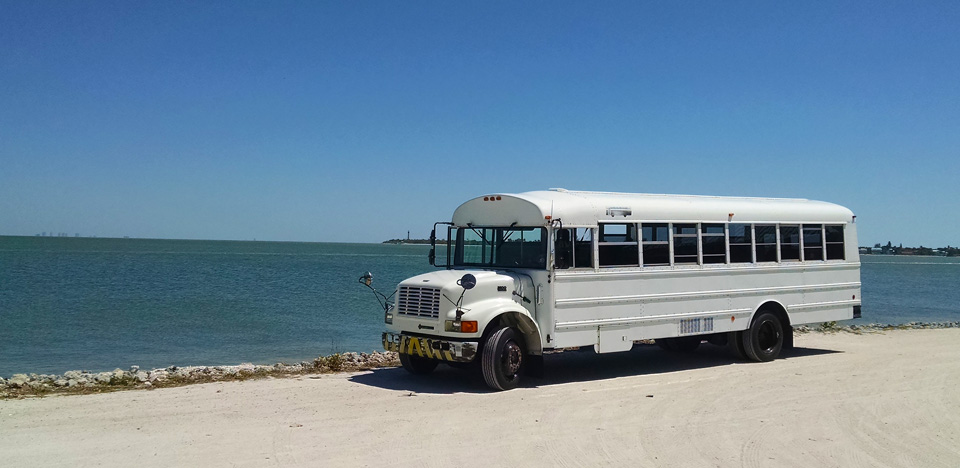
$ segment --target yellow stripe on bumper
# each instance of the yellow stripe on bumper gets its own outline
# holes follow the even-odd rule
[[[473,342],[456,342],[388,333],[382,335],[383,346],[385,350],[427,358],[455,362],[471,362],[476,355],[477,343]]]

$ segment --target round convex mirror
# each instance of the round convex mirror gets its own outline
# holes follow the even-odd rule
[[[477,281],[474,275],[468,273],[464,275],[458,282],[459,285],[466,290],[473,289],[476,285]]]

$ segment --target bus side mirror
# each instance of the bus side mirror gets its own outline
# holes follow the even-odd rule
[[[457,281],[457,284],[461,286],[464,290],[468,290],[473,288],[477,285],[477,280],[475,276],[468,273],[463,275],[461,279]]]
[[[429,241],[430,239],[431,250],[429,251],[428,258],[429,263],[431,266],[435,266],[436,254],[435,250],[436,242],[436,230],[435,228],[431,230]]]
[[[372,283],[373,279],[373,277],[372,273],[368,272],[367,272],[359,278],[359,282],[364,284],[369,287]]]

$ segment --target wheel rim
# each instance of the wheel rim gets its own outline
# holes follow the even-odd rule
[[[501,360],[505,373],[509,377],[515,376],[521,367],[522,357],[522,351],[519,345],[515,341],[510,341],[505,345]]]
[[[757,331],[757,343],[760,349],[767,353],[769,353],[773,351],[779,343],[781,339],[781,334],[780,332],[772,321],[766,321],[762,323]]]

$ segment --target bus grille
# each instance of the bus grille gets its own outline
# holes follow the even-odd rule
[[[398,314],[412,317],[427,318],[438,318],[440,305],[441,293],[440,289],[427,287],[410,287],[402,286],[400,288],[397,303]]]

